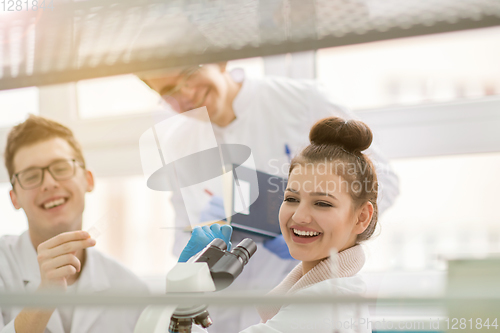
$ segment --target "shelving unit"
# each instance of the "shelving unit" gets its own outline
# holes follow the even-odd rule
[[[156,70],[176,66],[286,53],[389,39],[500,25],[500,3],[496,0],[407,0],[267,0],[179,0],[165,1],[153,0],[117,1],[90,0],[86,1],[54,1],[52,9],[24,10],[0,14],[0,90],[32,86],[38,86],[127,73]]]

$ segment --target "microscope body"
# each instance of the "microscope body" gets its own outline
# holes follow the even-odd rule
[[[227,251],[225,242],[220,239],[214,239],[205,249],[185,263],[178,263],[167,275],[166,293],[200,293],[217,291],[226,288],[236,279],[257,249],[256,245],[252,240],[247,238],[238,244],[231,252]],[[204,328],[209,327],[212,323],[207,310],[207,305],[185,306],[150,306],[145,309],[138,320],[134,333],[191,333],[193,323]]]

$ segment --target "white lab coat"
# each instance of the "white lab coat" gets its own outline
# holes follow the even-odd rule
[[[321,304],[290,304],[282,307],[276,315],[265,323],[261,323],[250,327],[240,333],[291,333],[295,332],[308,333],[329,333],[334,332],[345,333],[349,332],[364,333],[371,332],[371,328],[367,324],[369,320],[368,309],[366,305],[341,304],[337,305]],[[360,276],[356,275],[355,276],[322,281],[299,291],[294,294],[296,296],[322,296],[329,295],[350,296],[360,294],[365,291],[365,285]]]
[[[356,117],[346,109],[331,101],[325,91],[314,81],[267,77],[260,80],[246,79],[233,103],[236,119],[224,128],[213,125],[217,143],[231,143],[242,144],[250,147],[258,170],[286,178],[288,171],[289,159],[285,150],[285,144],[290,148],[292,157],[309,144],[308,135],[313,124],[318,120],[326,117],[337,116],[347,119]],[[230,288],[234,290],[253,290],[268,291],[280,283],[298,262],[294,260],[283,260],[263,247],[262,243],[258,243],[258,250],[240,276]],[[174,191],[172,199],[176,214],[176,232],[174,252],[178,256],[189,240],[190,234],[181,230],[193,223],[198,223],[198,219],[187,217],[199,216],[200,212],[210,199],[209,195],[199,189],[190,193],[183,192],[190,210],[188,215],[180,191]],[[366,152],[372,157],[379,172],[378,177],[382,189],[379,198],[379,214],[392,204],[399,193],[397,177],[374,145]],[[163,136],[160,145],[167,150],[175,146],[192,151],[193,147],[203,147],[207,139],[193,128],[193,120],[185,117],[185,124],[178,123],[175,130]],[[213,333],[233,333],[258,322],[259,318],[255,311],[246,311],[238,315],[235,309],[221,308],[220,314],[212,310],[214,325]],[[208,189],[217,195],[222,195],[222,188],[214,182]],[[182,174],[182,170],[177,170],[179,178],[190,176]]]
[[[19,236],[4,236],[0,238],[0,292],[34,292],[38,287],[41,281],[36,252],[31,242],[28,231]],[[77,281],[77,292],[86,293],[101,293],[124,291],[128,292],[149,293],[147,286],[130,271],[112,259],[107,257],[94,248],[87,248],[86,253],[86,262]],[[72,319],[71,333],[115,333],[133,332],[137,320],[143,308],[134,308],[92,307],[90,308],[75,308]],[[15,333],[14,320],[23,308],[2,308],[0,312],[0,333]],[[57,308],[53,313],[44,332],[57,333],[65,333]]]
[[[284,305],[276,315],[265,323],[261,323],[247,328],[239,333],[329,333],[333,332],[344,333],[368,333],[372,332],[370,322],[368,309],[367,305],[340,304],[336,305],[322,304],[293,304]],[[366,288],[362,278],[358,275],[355,276],[335,279],[326,280],[318,283],[294,293],[294,296],[323,296],[328,295],[351,296],[362,294]],[[193,333],[202,333],[207,331],[198,326],[193,326]]]

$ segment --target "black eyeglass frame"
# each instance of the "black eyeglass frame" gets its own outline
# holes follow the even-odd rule
[[[160,95],[162,99],[164,99],[173,95],[177,93],[183,89],[190,78],[200,70],[204,67],[201,64],[199,65],[189,67],[183,71],[180,75],[181,78],[179,82],[172,88],[167,91],[164,92],[160,91],[159,95]]]
[[[10,181],[13,188],[14,188],[14,183],[17,178],[17,180],[19,185],[22,189],[27,190],[33,189],[38,187],[42,184],[44,180],[45,170],[47,170],[54,179],[59,181],[66,180],[71,178],[75,176],[76,170],[76,165],[80,166],[82,169],[86,169],[83,163],[73,158],[74,159],[63,159],[52,162],[48,166],[44,167],[32,167],[22,170],[17,173],[13,175]],[[40,182],[36,186],[28,187],[24,187],[18,176],[22,173],[34,169],[41,170],[42,174]],[[54,175],[50,169],[51,166],[64,161],[69,162],[69,161],[73,162],[73,172],[70,176],[61,178]]]

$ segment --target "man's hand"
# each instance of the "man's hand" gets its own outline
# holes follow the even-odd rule
[[[94,246],[97,242],[85,231],[73,231],[62,233],[40,244],[37,249],[38,255],[37,259],[39,264],[41,279],[41,283],[38,289],[46,289],[51,288],[60,289],[65,291],[68,286],[68,278],[81,271],[81,263],[76,254],[81,253],[83,249]]]

